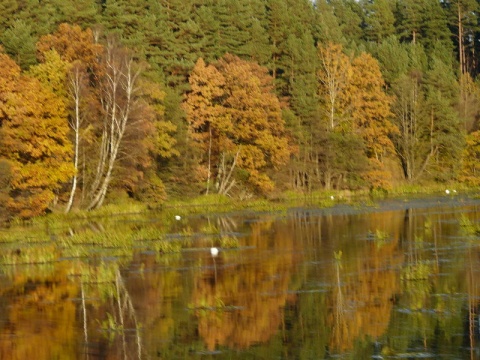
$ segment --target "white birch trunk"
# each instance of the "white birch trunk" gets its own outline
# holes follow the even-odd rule
[[[106,153],[99,163],[102,166],[97,174],[98,181],[92,190],[92,199],[87,209],[91,210],[100,207],[103,203],[109,187],[114,169],[125,132],[131,120],[131,110],[133,105],[136,81],[141,71],[133,71],[133,59],[123,55],[121,59],[116,59],[111,52],[110,48],[107,57],[107,67],[106,82],[104,90],[103,98],[104,109],[107,114],[105,126],[106,144]]]
[[[81,78],[80,70],[77,66],[73,71],[72,76],[70,80],[70,86],[71,96],[74,102],[74,118],[71,120],[70,125],[73,131],[75,136],[74,145],[74,158],[73,160],[75,173],[72,182],[72,186],[68,202],[65,211],[66,214],[71,210],[73,203],[77,186],[78,173],[79,151],[79,147],[80,137],[79,135],[81,126],[80,107]]]

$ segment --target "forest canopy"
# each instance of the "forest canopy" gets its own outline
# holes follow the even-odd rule
[[[101,207],[109,197],[122,194],[157,207],[168,198],[214,192],[240,198],[267,196],[277,191],[299,191],[358,189],[387,189],[402,183],[444,182],[459,181],[471,185],[478,184],[480,90],[478,82],[479,4],[471,0],[313,0],[162,0],[158,1],[94,0],[49,0],[24,2],[9,0],[0,9],[0,213],[28,218],[56,208],[69,212],[72,208],[91,209]]]

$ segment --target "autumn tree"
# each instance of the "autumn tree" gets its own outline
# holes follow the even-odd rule
[[[0,221],[8,218],[8,202],[9,198],[11,175],[12,177],[11,170],[11,166],[7,159],[0,158]]]
[[[391,186],[389,179],[392,175],[384,168],[384,161],[387,156],[391,156],[395,154],[395,148],[390,136],[398,133],[398,128],[390,121],[392,114],[390,108],[393,99],[386,94],[383,89],[385,84],[377,61],[370,54],[363,53],[352,61],[353,72],[351,84],[352,100],[352,118],[354,128],[358,130],[363,140],[365,147],[365,154],[369,160],[370,164],[370,168],[366,174],[369,184],[374,187],[381,187],[383,188]]]
[[[60,24],[55,32],[41,37],[37,45],[37,55],[42,62],[44,54],[53,49],[57,51],[61,56],[62,60],[69,62],[79,60],[86,64],[89,68],[94,68],[102,51],[102,46],[99,42],[99,34],[94,32],[89,28],[84,30],[78,25],[72,25],[65,23]]]
[[[137,82],[141,70],[135,63],[132,55],[125,49],[118,46],[115,40],[108,40],[103,57],[104,72],[99,83],[99,94],[102,107],[101,134],[101,142],[98,154],[97,170],[90,188],[90,201],[87,209],[99,208],[103,203],[113,176],[113,171],[120,155],[121,147],[127,129],[131,127],[132,118],[137,110],[136,101]]]
[[[466,138],[466,146],[462,154],[462,166],[461,171],[459,176],[459,180],[467,184],[472,186],[476,186],[480,185],[480,131],[476,131],[469,134]]]
[[[323,184],[326,189],[331,189],[336,181],[338,185],[345,178],[345,174],[351,166],[351,162],[347,159],[352,157],[352,153],[358,152],[360,144],[355,138],[351,136],[352,132],[351,118],[349,114],[350,95],[349,90],[352,77],[352,67],[350,58],[344,53],[341,45],[330,43],[317,49],[320,65],[317,75],[318,87],[318,94],[320,101],[320,110],[323,116],[321,121],[317,126],[324,130],[318,137],[321,141],[317,145],[315,150],[317,154],[315,161],[318,173],[323,177]]]
[[[72,150],[68,135],[65,106],[61,100],[47,87],[42,85],[38,80],[21,74],[20,69],[9,57],[1,53],[0,58],[2,72],[0,90],[0,157],[8,162],[11,169],[10,189],[7,206],[10,211],[24,218],[42,214],[55,200],[62,185],[69,180],[73,173],[73,169],[70,160]]]
[[[268,76],[266,69],[254,63],[242,60],[235,56],[227,54],[214,65],[216,69],[210,66],[205,66],[203,60],[199,60],[190,80],[193,91],[187,95],[185,104],[192,138],[204,152],[201,162],[207,169],[206,179],[208,179],[208,169],[210,164],[211,177],[215,179],[215,187],[218,193],[228,194],[237,183],[248,189],[263,192],[273,189],[274,183],[266,173],[267,169],[285,164],[292,151],[285,132],[279,101],[272,91],[272,78]],[[201,116],[194,115],[196,109],[199,109]]]
[[[321,84],[320,95],[324,99],[325,105],[325,109],[328,120],[328,130],[333,130],[347,120],[342,114],[345,110],[347,99],[347,89],[350,83],[352,74],[350,59],[344,53],[341,45],[331,43],[325,46],[319,46],[318,52],[320,63],[320,69],[318,73],[318,79]]]
[[[63,78],[55,80],[56,84],[52,90],[63,97],[69,113],[68,123],[71,129],[70,136],[73,146],[73,154],[72,161],[75,171],[72,180],[69,198],[67,202],[65,211],[69,212],[73,205],[79,181],[87,182],[86,174],[80,171],[80,150],[84,153],[89,152],[80,146],[87,133],[92,133],[92,125],[94,121],[96,101],[90,84],[95,84],[88,79],[94,79],[100,71],[97,59],[103,47],[95,42],[93,33],[90,29],[82,30],[78,25],[61,24],[56,32],[42,37],[37,44],[38,57],[42,63],[36,69],[46,69],[52,52],[59,54],[59,61],[65,63],[63,72],[57,71],[57,78],[61,73]],[[83,163],[82,169],[86,170],[87,164]],[[90,135],[90,142],[94,141]],[[52,74],[56,71],[48,71]]]
[[[116,187],[121,187],[133,196],[137,190],[152,199],[156,197],[148,188],[155,189],[159,199],[164,197],[163,185],[151,170],[155,165],[155,156],[169,156],[174,153],[172,139],[170,135],[174,130],[173,126],[163,119],[163,106],[158,104],[163,101],[164,93],[149,82],[142,80],[140,74],[143,67],[134,59],[135,53],[121,46],[114,37],[107,37],[105,45],[100,45],[106,38],[88,29],[83,31],[80,27],[62,24],[55,33],[43,37],[37,46],[40,60],[44,61],[49,49],[53,49],[59,53],[62,60],[69,64],[64,91],[69,111],[69,122],[71,129],[71,136],[75,151],[72,160],[77,172],[73,179],[67,210],[71,208],[77,186],[81,185],[82,195],[78,202],[90,209],[101,207],[113,179]],[[73,38],[78,41],[68,41]]]
[[[191,90],[186,101],[184,106],[188,117],[189,125],[191,130],[190,137],[199,144],[200,156],[206,153],[206,161],[198,167],[200,171],[199,178],[206,178],[206,195],[210,190],[213,163],[218,162],[218,158],[214,157],[218,155],[218,150],[213,149],[213,146],[218,146],[219,138],[219,130],[222,120],[221,118],[223,110],[221,103],[224,92],[225,79],[218,69],[212,65],[206,65],[201,57],[197,62],[190,76],[190,80]]]
[[[135,53],[119,45],[115,38],[107,38],[104,52],[100,58],[100,71],[97,75],[98,80],[95,91],[97,99],[101,105],[99,121],[95,124],[97,132],[96,153],[97,158],[92,180],[89,184],[87,209],[95,209],[102,205],[112,182],[116,183],[116,188],[122,188],[132,196],[141,188],[143,193],[156,202],[163,200],[165,196],[160,179],[151,172],[154,167],[154,161],[157,156],[164,157],[169,157],[177,153],[173,146],[176,142],[170,137],[175,127],[163,118],[163,108],[158,104],[163,100],[164,94],[150,82],[142,78],[143,65],[135,60]],[[154,199],[153,192],[158,192],[159,196]]]

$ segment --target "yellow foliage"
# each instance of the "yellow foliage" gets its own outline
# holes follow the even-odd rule
[[[8,73],[4,80],[10,81],[0,85],[0,120],[2,124],[0,135],[2,139],[0,146],[0,157],[9,160],[13,170],[10,182],[11,192],[11,197],[8,201],[9,209],[22,217],[30,217],[43,213],[54,198],[54,192],[73,175],[74,171],[71,161],[72,147],[68,137],[68,123],[66,117],[65,105],[62,99],[37,80],[20,74],[17,67],[12,61],[2,56],[3,69]]]

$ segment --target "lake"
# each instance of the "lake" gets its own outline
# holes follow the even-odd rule
[[[480,357],[479,305],[480,299],[480,199],[459,194],[415,199],[396,199],[347,205],[340,202],[330,209],[296,208],[283,213],[245,212],[184,217],[166,224],[155,214],[94,220],[54,231],[47,223],[33,230],[46,235],[52,240],[28,244],[43,261],[25,261],[29,249],[8,241],[2,241],[3,264],[0,269],[0,359],[360,359],[476,359]],[[169,232],[160,246],[142,246],[146,242],[156,243],[154,238],[133,242],[134,252],[115,246],[82,250],[62,245],[58,235],[80,237],[85,226],[106,237],[114,233],[166,227]],[[211,255],[210,248],[219,244],[219,235],[224,239],[216,257]],[[165,251],[167,244],[180,245],[177,252]],[[3,230],[0,235],[7,239],[9,230]]]

